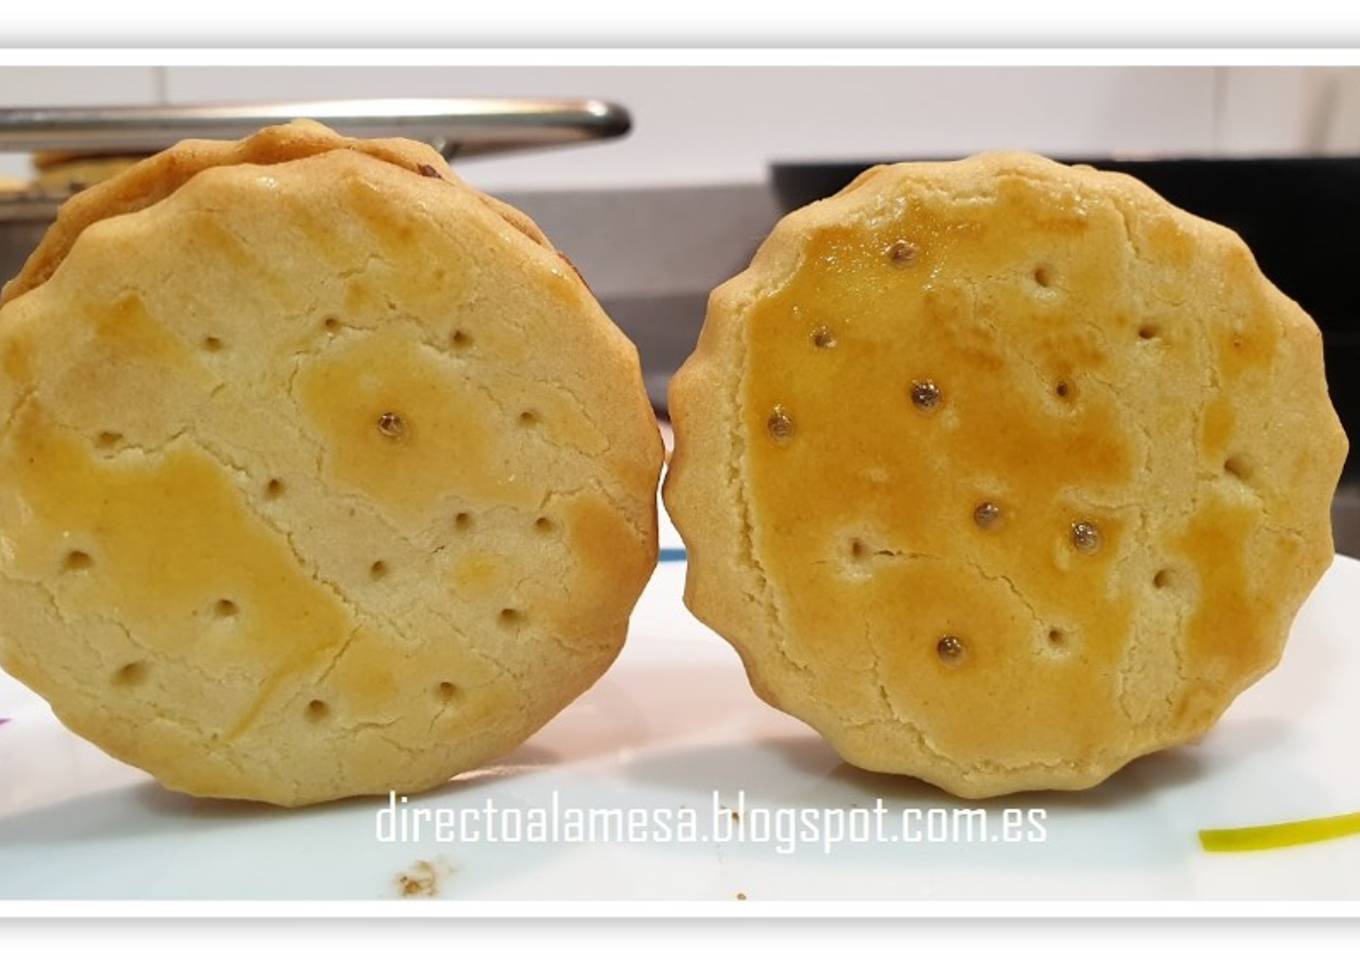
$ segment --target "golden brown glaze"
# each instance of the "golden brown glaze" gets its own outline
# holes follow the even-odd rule
[[[844,192],[781,221],[747,272],[715,291],[700,346],[671,389],[677,440],[666,500],[693,556],[687,602],[739,649],[760,695],[819,727],[853,763],[922,776],[966,797],[1026,788],[1088,786],[1137,755],[1201,733],[1240,690],[1276,663],[1291,616],[1332,555],[1327,511],[1346,445],[1327,398],[1316,327],[1262,278],[1237,237],[1174,209],[1128,178],[1063,167],[1025,155],[988,155],[951,165],[902,165],[869,171]]]
[[[346,147],[267,164],[223,163],[203,168],[143,208],[87,223],[49,276],[0,309],[0,664],[45,697],[71,728],[178,790],[295,805],[352,794],[419,791],[514,747],[593,682],[620,650],[630,610],[655,561],[655,486],[662,450],[633,349],[555,252],[467,188]]]

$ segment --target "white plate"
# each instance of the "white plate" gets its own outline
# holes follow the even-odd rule
[[[985,803],[992,829],[1006,807],[1043,807],[1046,841],[846,844],[827,852],[812,844],[781,855],[773,842],[597,843],[378,842],[375,800],[352,801],[291,812],[263,806],[197,800],[167,791],[63,730],[39,698],[0,675],[0,778],[0,898],[376,898],[397,896],[400,874],[433,878],[440,897],[458,899],[736,899],[813,899],[1360,898],[1360,837],[1253,854],[1206,854],[1197,845],[1198,829],[1289,820],[1359,810],[1360,648],[1353,634],[1360,614],[1360,562],[1339,556],[1298,619],[1282,665],[1237,702],[1203,743],[1137,761],[1094,791],[1029,794]],[[680,604],[684,562],[662,562],[642,598],[624,654],[601,682],[502,764],[418,799],[430,808],[548,807],[555,790],[562,808],[691,808],[706,833],[714,792],[727,805],[744,789],[747,807],[851,808],[882,799],[890,809],[954,807],[958,802],[918,781],[865,773],[843,764],[811,730],[756,700],[731,649],[689,615]],[[663,523],[663,547],[678,547],[676,533]]]

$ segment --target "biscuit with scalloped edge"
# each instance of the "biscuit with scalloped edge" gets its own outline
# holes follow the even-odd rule
[[[962,797],[1095,785],[1134,757],[1199,737],[1241,691],[1277,664],[1294,614],[1333,557],[1329,507],[1348,444],[1327,395],[1319,331],[1303,311],[1267,281],[1235,233],[1177,210],[1134,179],[1019,154],[988,154],[957,162],[874,167],[841,193],[784,217],[744,272],[714,291],[699,345],[670,386],[676,445],[664,498],[690,552],[686,604],[737,648],[758,695],[819,730],[847,761],[867,769],[916,775]]]
[[[655,488],[663,451],[633,345],[615,328],[574,271],[526,217],[462,184],[433,149],[410,141],[352,141],[310,122],[268,128],[238,143],[187,141],[73,197],[6,295],[0,314],[0,665],[43,696],[72,730],[179,791],[290,804],[432,787],[515,747],[592,684],[614,659],[656,555]]]

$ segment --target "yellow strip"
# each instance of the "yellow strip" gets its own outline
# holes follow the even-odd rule
[[[1353,834],[1360,833],[1360,811],[1353,813],[1286,823],[1236,828],[1212,829],[1201,830],[1198,834],[1203,850],[1210,852],[1238,852],[1270,849],[1308,844]]]

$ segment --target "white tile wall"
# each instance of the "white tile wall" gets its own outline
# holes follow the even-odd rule
[[[489,190],[697,184],[759,180],[770,159],[854,158],[899,155],[954,155],[988,147],[1027,148],[1049,153],[1184,154],[1360,151],[1360,70],[1346,69],[1258,68],[589,68],[46,68],[0,67],[0,105],[147,103],[338,97],[497,95],[593,96],[620,101],[635,115],[635,131],[624,141],[500,159],[466,160],[459,165],[464,176]],[[0,174],[24,172],[23,157],[0,155]]]

